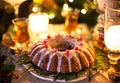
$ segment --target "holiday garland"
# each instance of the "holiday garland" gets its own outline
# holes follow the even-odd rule
[[[9,55],[10,54],[8,54],[10,49],[8,47],[4,46],[0,43],[0,48],[3,48],[1,49],[0,50],[0,83],[10,83],[12,79],[17,79],[20,77],[15,73],[14,72],[15,64],[12,63],[12,61],[8,62],[6,60]],[[4,62],[5,62],[5,63],[4,64]]]

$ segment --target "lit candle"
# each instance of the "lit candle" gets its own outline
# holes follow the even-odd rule
[[[120,51],[120,25],[113,25],[115,26],[110,26],[106,32],[105,33],[105,43],[108,48],[109,49],[113,51]]]
[[[48,26],[49,20],[48,14],[44,13],[32,13],[31,15],[30,13],[29,20],[29,25],[31,32],[36,33],[43,32],[48,30]]]
[[[30,37],[32,37],[31,39],[33,40],[33,38],[36,39],[38,39],[42,33],[46,32],[48,29],[49,19],[48,14],[44,13],[33,13],[29,15],[29,26],[28,31],[30,35]]]

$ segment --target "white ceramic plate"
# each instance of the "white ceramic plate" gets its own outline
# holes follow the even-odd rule
[[[53,76],[51,75],[52,76],[47,76],[45,77],[41,75],[38,75],[35,70],[32,69],[32,68],[28,70],[30,71],[29,72],[34,76],[41,79],[50,81],[54,81],[54,80]],[[78,78],[66,81],[67,80],[55,80],[57,82],[76,82],[87,78],[88,73],[86,71],[84,74],[79,76]],[[27,69],[28,69],[28,67],[31,65],[27,64],[22,65]]]

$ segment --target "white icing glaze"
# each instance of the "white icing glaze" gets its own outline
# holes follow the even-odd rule
[[[68,60],[69,72],[72,72],[71,64],[71,60],[73,56],[70,54],[65,56],[68,56]]]
[[[40,50],[36,53],[35,54],[32,60],[33,61],[34,61],[38,54],[45,50],[46,49],[42,49]]]
[[[40,48],[44,46],[42,45],[37,45],[39,46],[35,46],[34,49],[33,48],[30,54],[31,57],[35,51]]]
[[[52,53],[48,56],[50,56],[49,59],[46,69],[47,70],[49,70],[51,62],[53,57],[56,53]]]
[[[40,65],[44,57],[48,54],[49,54],[50,51],[45,51],[47,50],[43,51],[41,54],[41,58],[40,56],[37,66],[41,66]]]
[[[58,57],[58,62],[57,71],[59,74],[61,65],[62,62],[63,54],[59,55],[61,54],[57,55]]]

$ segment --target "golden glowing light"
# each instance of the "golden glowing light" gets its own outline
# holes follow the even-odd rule
[[[115,51],[116,51],[120,50],[120,25],[112,25],[114,26],[110,26],[106,32],[105,37],[105,43],[108,49]]]
[[[67,3],[66,2],[63,6],[63,10],[68,11],[69,7]]]
[[[74,1],[75,0],[70,0],[68,1],[72,3]]]
[[[46,39],[48,35],[47,33],[43,33],[39,35],[39,38],[42,39]]]
[[[54,15],[56,14],[52,13],[50,15],[49,13],[49,18],[52,19],[56,16]]]
[[[77,31],[78,34],[82,33],[82,32],[79,28]]]
[[[44,0],[33,0],[33,2],[38,4],[42,4],[42,1]]]
[[[47,13],[41,13],[37,12],[39,13],[31,13],[29,16],[29,24],[30,30],[33,32],[31,33],[38,34],[47,30],[48,30],[49,18]]]
[[[87,12],[87,10],[85,9],[81,9],[81,13],[84,14],[88,13]]]
[[[33,12],[37,12],[38,10],[38,8],[37,7],[33,7],[32,10]]]
[[[12,5],[13,6],[17,4],[18,5],[19,5],[25,1],[27,0],[3,0],[6,2]]]
[[[66,16],[71,10],[71,9],[66,2],[65,4],[64,2],[61,14],[62,16]]]

